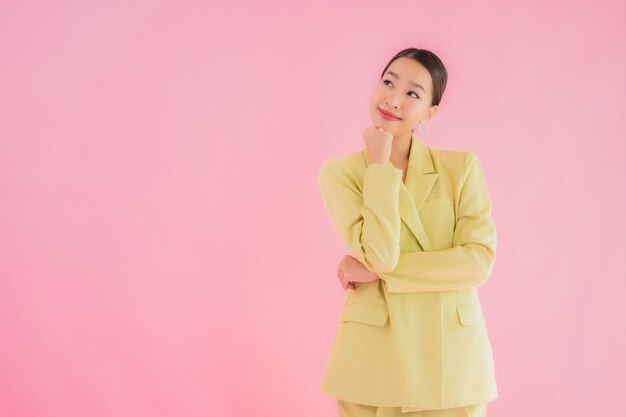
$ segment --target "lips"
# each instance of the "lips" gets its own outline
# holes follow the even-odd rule
[[[380,108],[378,108],[379,111],[384,118],[386,116],[387,119],[400,120],[402,119],[400,118],[394,114],[386,111]]]

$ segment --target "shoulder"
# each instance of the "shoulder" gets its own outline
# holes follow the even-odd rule
[[[362,178],[363,172],[367,165],[363,152],[363,148],[348,154],[335,158],[329,159],[323,162],[319,169],[318,178],[327,177],[325,178],[331,177],[335,178],[342,177],[342,178],[359,182],[359,178]]]
[[[473,151],[465,150],[447,149],[443,149],[439,148],[429,147],[433,160],[441,164],[452,165],[458,165],[463,166],[465,161],[469,154],[473,154]]]
[[[472,150],[442,149],[429,147],[434,163],[437,169],[459,171],[463,174],[467,172],[474,164],[478,162],[478,155]]]

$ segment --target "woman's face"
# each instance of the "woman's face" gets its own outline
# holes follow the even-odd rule
[[[376,86],[373,93],[371,104],[371,115],[374,126],[388,131],[393,134],[394,138],[407,134],[422,121],[429,120],[435,115],[438,106],[431,106],[432,100],[432,80],[429,72],[422,64],[410,58],[402,57],[395,60],[388,68],[386,72]],[[389,119],[384,117],[381,113],[381,109],[398,117]]]

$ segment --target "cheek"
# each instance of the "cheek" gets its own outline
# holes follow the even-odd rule
[[[380,95],[376,92],[374,92],[373,96],[372,94],[371,104],[372,108],[374,108],[378,106],[380,102]]]
[[[379,104],[386,98],[386,95],[387,91],[383,88],[379,86],[375,88],[372,97],[374,104],[378,105]]]
[[[415,104],[409,104],[403,109],[403,113],[406,115],[404,120],[410,124],[413,123],[417,123],[421,118],[421,114],[419,105]]]

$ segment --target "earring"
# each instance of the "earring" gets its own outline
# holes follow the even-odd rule
[[[420,122],[418,126],[418,129],[421,135],[426,135],[428,131],[428,125],[426,121],[422,121],[424,122]],[[415,133],[415,131],[413,128],[413,132]]]

